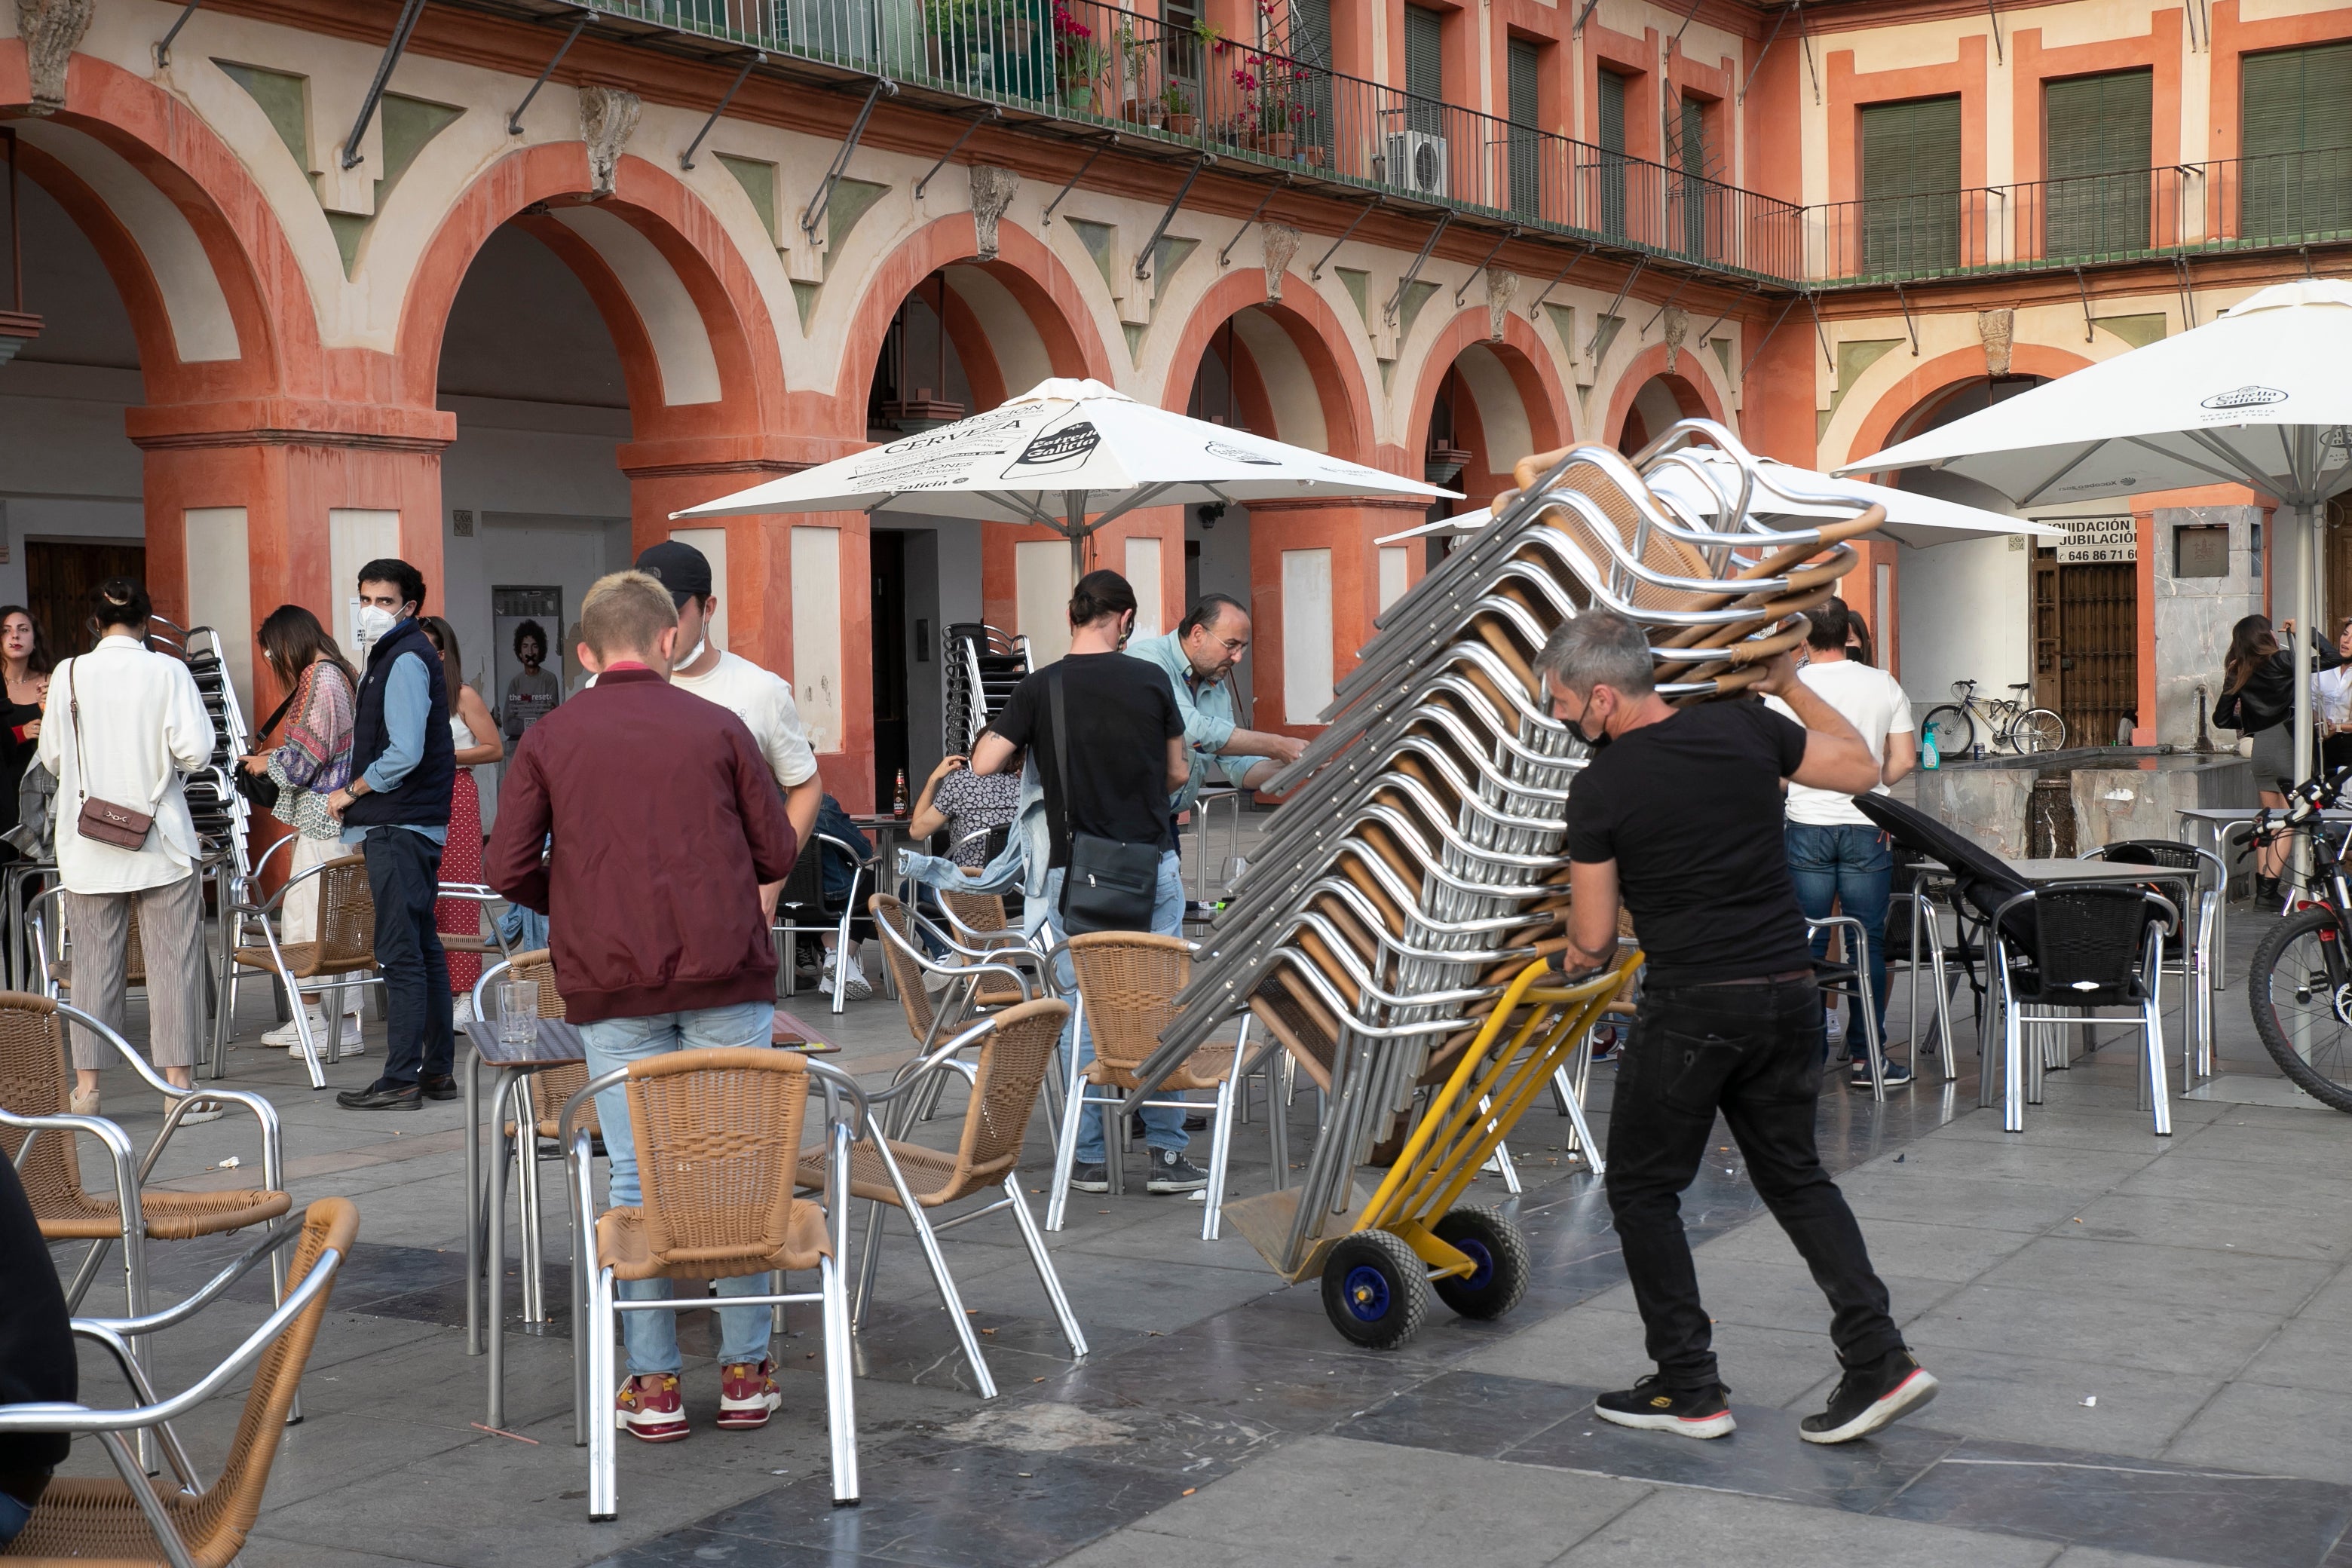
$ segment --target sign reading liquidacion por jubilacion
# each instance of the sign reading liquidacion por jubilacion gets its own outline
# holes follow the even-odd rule
[[[2061,563],[2134,563],[2137,559],[2137,534],[2135,518],[2128,514],[2110,517],[2072,517],[2045,520],[2067,531],[2057,546],[2057,561]]]

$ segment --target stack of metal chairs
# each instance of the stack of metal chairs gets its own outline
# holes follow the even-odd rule
[[[1148,1083],[1239,1016],[1272,1033],[1324,1088],[1322,1128],[1298,1188],[1229,1202],[1224,1211],[1280,1271],[1297,1279],[1361,1201],[1358,1168],[1383,1163],[1423,1088],[1442,1079],[1517,970],[1563,947],[1568,896],[1564,806],[1584,748],[1549,712],[1532,660],[1555,628],[1594,605],[1614,609],[1649,627],[1664,695],[1679,703],[1736,693],[1760,678],[1761,663],[1803,639],[1802,610],[1823,602],[1861,557],[1844,540],[1875,527],[1883,515],[1821,479],[1822,492],[1790,498],[1840,505],[1847,515],[1813,528],[1776,531],[1750,516],[1769,481],[1727,430],[1698,419],[1679,424],[1631,461],[1609,447],[1583,447],[1522,461],[1489,526],[1467,540],[1379,618],[1379,631],[1322,717],[1329,727],[1270,788],[1287,795],[1203,949],[1158,1054],[1139,1076]],[[1710,510],[1653,493],[1642,476],[1675,464],[1697,475],[1718,501]],[[1701,461],[1709,446],[1738,461]]]

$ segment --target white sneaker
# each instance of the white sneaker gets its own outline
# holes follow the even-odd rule
[[[460,992],[453,996],[453,1026],[457,1028],[462,1028],[474,1018],[471,994]]]
[[[872,987],[863,970],[861,962],[854,959],[849,962],[842,993],[845,1000],[866,1000],[873,996]],[[819,989],[828,992],[832,991],[835,979],[835,962],[834,954],[828,953],[819,982]]]
[[[263,1040],[266,1045],[284,1045],[289,1057],[298,1059],[303,1055],[300,1039],[295,1025],[291,1021],[264,1034]],[[363,1047],[361,1016],[357,1012],[344,1015],[342,1021],[341,1052],[345,1055],[359,1055]],[[325,1023],[321,1015],[311,1011],[308,1018],[314,1042],[322,1053],[328,1049]]]

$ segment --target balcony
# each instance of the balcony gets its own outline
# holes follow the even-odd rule
[[[1817,287],[1847,288],[1991,273],[2025,272],[2352,240],[2352,149],[2326,149],[2073,178],[1822,205],[1802,210],[1804,273]]]
[[[730,67],[761,49],[770,70],[851,89],[879,78],[901,89],[901,100],[942,109],[994,104],[1013,129],[1076,142],[1118,133],[1122,153],[1185,164],[1212,153],[1223,172],[1285,177],[1295,186],[1461,222],[1585,246],[1683,275],[1702,274],[1772,289],[1847,290],[1992,273],[2040,271],[2352,240],[2352,149],[2331,149],[2082,177],[1802,206],[1362,79],[1097,0],[453,0],[469,7],[567,26],[585,9],[598,36]]]

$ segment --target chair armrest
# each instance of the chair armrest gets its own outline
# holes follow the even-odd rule
[[[124,1336],[143,1336],[180,1324],[205,1308],[264,1258],[300,1235],[305,1222],[299,1215],[284,1218],[190,1297],[166,1309],[137,1318],[76,1317],[72,1321],[75,1331],[98,1338],[100,1331]]]
[[[134,1222],[144,1227],[139,1203],[140,1180],[130,1139],[122,1128],[107,1118],[64,1113],[33,1116],[19,1115],[0,1106],[0,1125],[25,1129],[28,1135],[16,1152],[16,1163],[20,1167],[31,1150],[33,1140],[42,1130],[83,1133],[96,1138],[106,1145],[113,1165],[118,1201],[128,1229]]]
[[[885,1089],[865,1091],[869,1103],[883,1104],[893,1100],[943,1066],[964,1066],[951,1060],[964,1049],[977,1044],[997,1026],[994,1018],[988,1018],[973,1024],[920,1058],[900,1068],[890,1087]]]
[[[225,1359],[192,1385],[170,1398],[120,1409],[98,1409],[76,1404],[29,1404],[0,1406],[0,1432],[119,1432],[152,1426],[184,1415],[252,1365],[303,1311],[329,1289],[342,1259],[341,1250],[330,1247],[289,1297]]]
[[[60,1001],[54,1005],[58,1015],[96,1033],[113,1048],[152,1089],[164,1095],[169,1104],[163,1126],[138,1166],[137,1178],[144,1183],[169,1139],[178,1130],[192,1100],[211,1100],[241,1105],[256,1115],[262,1132],[264,1184],[268,1190],[278,1190],[281,1142],[280,1126],[273,1103],[254,1092],[220,1089],[180,1088],[163,1079],[121,1035],[102,1021],[70,1005]]]

